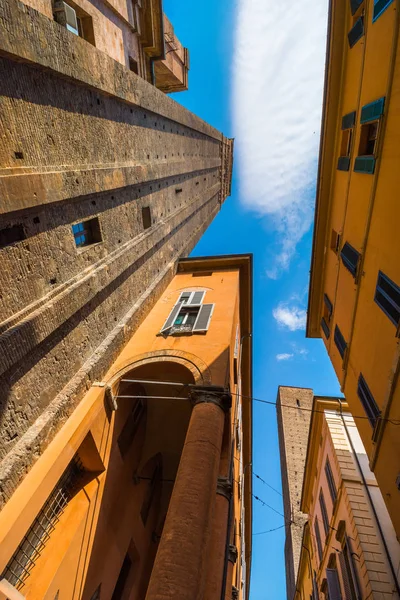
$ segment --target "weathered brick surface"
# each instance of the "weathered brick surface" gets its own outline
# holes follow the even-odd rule
[[[0,458],[0,507],[73,410],[93,381],[100,378],[170,281],[178,258],[189,253],[217,212],[230,189],[232,142],[124,67],[31,8],[13,0],[0,0],[0,108],[4,134],[0,150],[0,230],[15,224],[22,225],[27,239],[0,249]],[[70,224],[97,216],[101,227],[102,242],[77,251]],[[141,208],[150,206],[153,227],[143,231]]]
[[[303,527],[308,518],[300,509],[301,498],[311,414],[308,410],[301,410],[302,408],[311,409],[313,401],[313,393],[311,389],[285,387],[279,386],[277,401],[277,409],[279,444],[280,452],[284,513],[286,525],[285,556],[287,597],[293,599],[294,595],[302,543]]]

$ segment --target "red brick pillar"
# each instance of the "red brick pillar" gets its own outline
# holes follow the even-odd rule
[[[206,580],[205,574],[209,550],[209,543],[214,510],[221,449],[226,411],[230,408],[231,398],[229,394],[222,394],[222,388],[206,388],[196,387],[191,390],[191,398],[194,405],[163,531],[145,600],[203,600]]]
[[[220,600],[222,589],[227,546],[227,534],[229,515],[230,499],[232,495],[232,485],[228,478],[219,476],[217,486],[217,492],[213,524],[212,540],[210,546],[209,564],[207,572],[207,581],[204,600]]]

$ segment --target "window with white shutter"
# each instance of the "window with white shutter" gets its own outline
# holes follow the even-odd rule
[[[160,332],[167,335],[176,335],[198,333],[207,332],[215,304],[202,304],[205,295],[205,291],[184,291],[180,294],[178,302],[173,308]]]

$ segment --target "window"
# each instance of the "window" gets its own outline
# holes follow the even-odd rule
[[[343,247],[340,255],[344,266],[350,271],[354,278],[356,277],[358,265],[360,257],[360,253],[356,250],[347,242],[346,242]]]
[[[375,427],[377,421],[380,415],[380,410],[362,374],[360,374],[358,382],[357,393],[360,399],[364,409],[372,426]]]
[[[202,304],[205,292],[201,291],[190,292],[186,291],[180,294],[179,300],[172,310],[160,332],[169,335],[205,332],[208,330],[211,318],[214,308],[214,304]]]
[[[352,28],[348,34],[348,41],[351,49],[364,34],[364,20],[362,16],[355,20],[354,24]]]
[[[375,22],[380,16],[388,7],[393,1],[394,0],[374,0],[374,5],[372,22]]]
[[[142,207],[141,211],[142,213],[142,221],[143,227],[145,230],[151,227],[152,224],[151,213],[150,207],[146,206],[148,207]]]
[[[84,468],[80,460],[78,455],[75,455],[51,493],[43,507],[33,522],[30,528],[11,558],[6,567],[0,579],[4,578],[18,589],[21,589],[35,564],[35,561],[44,548],[60,517],[71,498],[75,490],[79,480],[83,474]]]
[[[0,230],[0,248],[8,246],[22,240],[26,239],[25,231],[21,224],[17,224],[10,227],[6,228]]]
[[[145,404],[143,399],[138,399],[134,405],[131,412],[128,417],[118,438],[118,444],[122,457],[126,454],[131,446],[133,440],[142,418],[145,412]]]
[[[98,218],[93,218],[93,219],[72,225],[72,231],[75,239],[75,243],[78,248],[101,242],[102,241],[101,234],[100,226]]]
[[[325,534],[327,536],[328,536],[330,527],[329,526],[329,520],[325,502],[322,490],[320,490],[319,498],[319,502],[321,511]]]
[[[327,459],[325,465],[325,472],[329,489],[329,490],[333,504],[335,504],[337,496],[337,491],[336,486],[333,475],[329,460],[330,459]]]
[[[400,289],[396,284],[380,271],[379,270],[378,278],[374,300],[397,328],[399,326],[400,318]]]
[[[327,592],[326,596],[327,600],[342,600],[342,598],[339,579],[338,572],[336,568],[329,568],[326,570]]]
[[[331,236],[331,242],[330,247],[336,254],[339,252],[340,242],[341,237],[339,233],[332,229]]]
[[[353,128],[355,124],[355,118],[356,114],[355,111],[343,116],[342,121],[342,133],[340,153],[337,166],[338,170],[349,171],[350,162],[351,144],[352,140]]]
[[[329,339],[330,333],[330,329],[329,325],[331,318],[333,310],[333,307],[331,302],[327,294],[324,294],[323,316],[321,320],[321,326],[324,332],[326,338]]]
[[[338,326],[336,324],[334,334],[334,340],[335,344],[337,347],[342,358],[343,359],[347,348],[347,344]]]
[[[322,560],[323,552],[322,544],[321,539],[320,532],[317,519],[315,518],[314,524],[314,528],[316,541],[319,559],[320,561]]]
[[[353,166],[355,171],[361,173],[373,174],[375,169],[375,162],[376,148],[379,131],[379,120],[383,114],[385,102],[385,96],[362,107],[360,118],[361,130],[358,155]]]
[[[126,554],[117,580],[111,600],[122,600],[132,565],[132,561],[128,554]]]
[[[321,322],[321,327],[325,335],[326,339],[329,339],[330,335],[330,330],[328,325],[326,322],[324,317],[322,317]]]
[[[354,16],[363,3],[363,0],[350,0],[350,4],[351,10],[352,15]]]
[[[72,3],[70,4],[60,0],[56,0],[54,3],[54,19],[68,30],[76,35],[81,37],[93,45],[95,45],[93,22],[92,18],[78,6]]]
[[[129,69],[133,72],[138,75],[139,73],[138,63],[136,60],[131,57],[129,57]]]
[[[344,534],[344,539],[342,543],[342,550],[339,554],[339,560],[346,600],[360,600],[360,597],[356,570],[349,540],[346,534]]]

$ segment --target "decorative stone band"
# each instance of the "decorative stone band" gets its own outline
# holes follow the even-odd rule
[[[233,489],[232,488],[232,483],[228,478],[224,477],[218,477],[217,488],[217,494],[224,496],[227,500],[230,500],[232,493]]]
[[[237,560],[238,556],[238,551],[236,546],[232,544],[229,545],[228,554],[228,560],[233,564],[235,564]]]
[[[218,386],[193,386],[190,391],[190,399],[194,407],[198,403],[213,403],[220,407],[225,413],[228,412],[232,404],[232,397],[230,393],[222,387]]]
[[[234,586],[232,586],[232,600],[239,600],[239,590]]]

